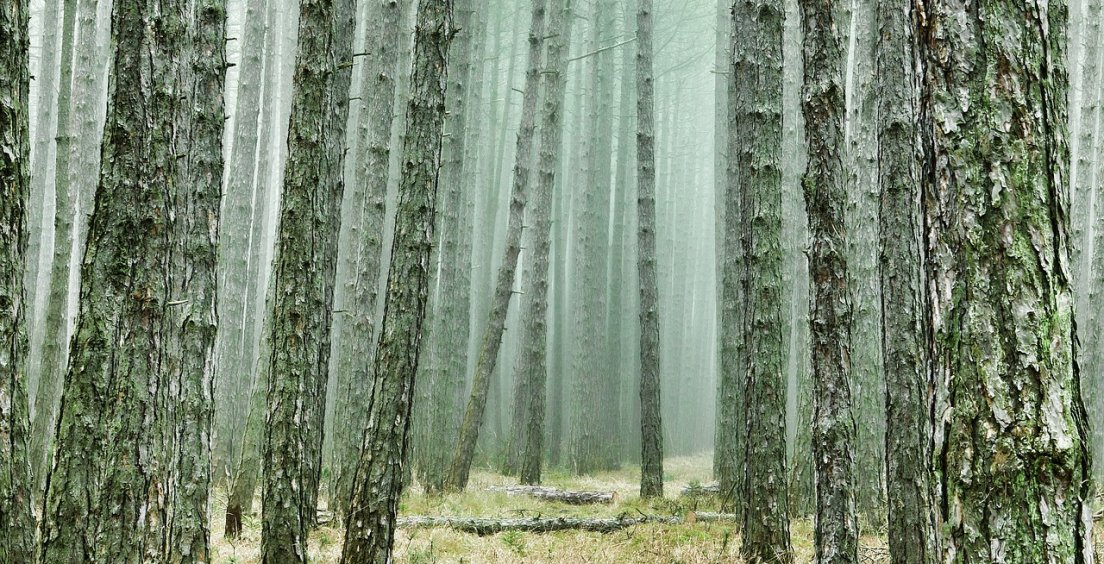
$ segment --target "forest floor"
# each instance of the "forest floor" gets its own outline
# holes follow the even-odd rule
[[[694,564],[739,562],[739,522],[699,523],[687,524],[643,524],[606,534],[576,531],[548,533],[523,533],[515,531],[482,536],[445,529],[400,529],[395,540],[395,562],[415,564],[446,563],[679,563]],[[516,485],[516,479],[482,470],[474,471],[466,493],[430,497],[417,490],[404,495],[399,516],[440,516],[501,518],[564,517],[595,518],[635,517],[641,514],[685,516],[689,511],[717,511],[716,501],[679,498],[682,488],[693,483],[708,483],[711,479],[711,456],[669,458],[665,462],[665,499],[645,502],[638,498],[639,468],[627,466],[618,471],[583,477],[556,472],[545,475],[545,485],[571,490],[614,491],[618,497],[609,505],[573,506],[487,491],[492,486]],[[261,527],[257,516],[245,516],[243,537],[234,543],[222,536],[225,495],[214,496],[211,520],[214,564],[249,564],[259,562]],[[338,521],[318,527],[311,535],[309,550],[312,563],[338,563],[344,536]],[[813,529],[811,519],[797,519],[791,523],[791,536],[798,563],[813,562]],[[860,563],[889,562],[883,530],[860,538]],[[1104,542],[1104,535],[1098,527],[1098,542]]]

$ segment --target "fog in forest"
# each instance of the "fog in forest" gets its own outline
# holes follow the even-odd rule
[[[1104,53],[1100,0],[1039,4],[780,0],[0,0],[0,438],[0,563],[137,562],[895,562],[1092,563],[1099,482],[1104,478],[1104,335],[1098,295],[1104,288]]]

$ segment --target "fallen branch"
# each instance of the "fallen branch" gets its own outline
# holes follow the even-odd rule
[[[523,495],[547,501],[559,502],[574,505],[599,504],[610,504],[616,501],[616,492],[584,491],[568,491],[551,487],[535,486],[506,486],[488,488],[488,491],[505,493],[511,496]]]
[[[544,533],[568,530],[581,530],[590,532],[609,533],[642,524],[663,524],[672,525],[717,522],[732,522],[737,520],[736,515],[717,513],[697,513],[691,512],[684,517],[645,515],[635,518],[622,516],[615,518],[596,518],[586,519],[562,517],[558,518],[534,518],[528,519],[414,516],[399,518],[397,524],[399,528],[446,528],[482,536],[509,531],[536,533]]]
[[[720,492],[720,488],[719,484],[711,484],[703,485],[693,484],[686,487],[681,490],[680,496],[685,497],[706,497],[718,495]]]

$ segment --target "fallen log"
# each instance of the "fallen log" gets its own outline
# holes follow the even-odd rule
[[[448,528],[454,530],[483,536],[510,531],[534,533],[545,533],[568,530],[578,530],[602,533],[609,533],[633,526],[647,524],[665,524],[670,525],[737,521],[737,517],[732,514],[700,512],[690,512],[684,517],[670,516],[644,515],[640,517],[592,518],[586,519],[565,517],[551,518],[494,518],[413,516],[399,518],[397,524],[399,528]]]
[[[708,484],[704,485],[698,484],[691,484],[680,491],[680,496],[685,497],[707,497],[719,495],[720,491],[720,487],[719,484]]]
[[[505,486],[488,488],[488,491],[505,493],[511,496],[523,495],[540,499],[546,501],[551,501],[574,505],[601,504],[610,504],[616,501],[617,496],[615,492],[585,491],[574,491],[562,490],[553,487],[535,486]]]

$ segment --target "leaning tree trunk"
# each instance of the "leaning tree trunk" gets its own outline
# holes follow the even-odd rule
[[[856,434],[850,373],[850,345],[851,311],[846,251],[845,212],[847,196],[843,166],[845,103],[842,42],[833,20],[836,5],[834,1],[801,0],[805,38],[804,53],[804,109],[808,150],[807,169],[803,180],[810,231],[811,343],[815,406],[812,435],[816,486],[816,552],[818,563],[854,563],[858,561],[858,525],[855,506],[854,443]]]
[[[925,225],[928,234],[933,363],[937,392],[937,466],[941,477],[945,562],[1092,563],[1091,465],[1072,327],[1069,254],[1066,39],[1067,11],[1065,1],[1042,4],[1005,1],[986,3],[979,9],[931,0],[917,6],[924,14],[918,32],[924,75],[921,98],[922,125],[930,132],[929,172],[924,175]]]
[[[0,33],[5,39],[0,45],[0,130],[6,133],[0,137],[0,438],[0,562],[32,562],[34,557],[35,523],[32,511],[34,485],[31,478],[28,456],[28,404],[25,390],[26,356],[28,346],[25,320],[28,310],[24,289],[24,278],[28,237],[26,211],[30,183],[29,168],[30,137],[28,123],[29,109],[29,2],[14,0],[0,7]]]
[[[392,149],[391,140],[400,47],[405,23],[402,16],[407,13],[407,0],[385,0],[369,6],[366,52],[370,55],[361,60],[364,67],[360,92],[360,120],[357,132],[358,142],[354,177],[363,193],[357,237],[349,243],[356,249],[355,271],[349,274],[355,285],[346,295],[350,305],[346,307],[351,320],[344,331],[336,365],[348,368],[337,373],[336,423],[334,427],[334,454],[331,505],[340,512],[345,512],[351,500],[360,444],[367,421],[366,406],[371,384],[370,364],[366,362],[374,353],[377,305],[386,216],[386,198]]]
[[[483,334],[470,397],[465,412],[458,441],[449,469],[444,489],[461,491],[466,487],[491,383],[491,377],[495,369],[514,284],[523,228],[525,209],[529,194],[530,167],[537,109],[538,93],[545,28],[545,0],[532,0],[528,62],[522,108],[522,119],[518,134],[504,259],[498,273],[489,318]]]
[[[210,483],[211,360],[215,334],[216,263],[222,167],[225,12],[221,0],[148,4],[142,0],[123,0],[115,3],[112,30],[116,48],[100,179],[82,270],[79,317],[60,411],[55,465],[49,476],[43,527],[42,562],[104,561],[113,562],[148,560],[181,562],[208,561],[206,505]],[[155,31],[165,26],[176,31],[170,35]]]
[[[411,414],[428,291],[430,262],[442,145],[448,53],[454,30],[452,26],[452,3],[448,0],[423,0],[418,7],[410,97],[406,120],[407,128],[394,237],[381,335],[373,364],[374,382],[368,405],[369,417],[356,474],[353,497],[346,520],[343,561],[348,564],[369,564],[390,562],[399,500],[403,489],[404,470],[408,457]]]
[[[880,204],[880,258],[884,332],[882,338],[886,388],[886,452],[888,511],[888,537],[891,560],[896,564],[934,564],[941,561],[932,447],[934,399],[928,352],[928,325],[923,270],[924,237],[921,198],[922,149],[919,143],[919,75],[916,66],[916,45],[910,17],[911,0],[878,3],[876,26],[882,33],[876,56],[878,103],[878,149]]]
[[[264,461],[262,523],[262,559],[266,564],[306,562],[308,528],[314,524],[321,463],[322,432],[330,343],[330,334],[343,183],[343,168],[354,29],[353,0],[302,0],[300,4],[299,37],[280,220],[269,333],[270,344],[269,371],[266,421],[262,451]]]
[[[741,553],[746,561],[793,562],[793,550],[790,542],[787,503],[786,442],[786,381],[784,373],[782,206],[782,160],[783,32],[785,12],[782,0],[757,1],[738,1],[733,4],[734,56],[730,70],[738,79],[730,105],[736,137],[747,141],[727,159],[733,169],[741,203],[740,217],[743,247],[743,295],[745,299],[742,332],[745,375],[744,382],[745,459],[742,499],[744,503]]]
[[[525,424],[524,440],[520,464],[520,483],[531,485],[540,483],[543,451],[546,387],[547,379],[547,322],[553,198],[555,189],[555,171],[559,164],[563,132],[563,108],[566,92],[566,62],[569,51],[572,20],[572,0],[560,0],[553,5],[548,34],[550,38],[547,65],[544,71],[544,105],[542,117],[537,184],[532,212],[533,218],[533,250],[530,267],[526,270],[522,348],[519,358],[518,380],[526,379],[530,394],[527,398],[526,422],[515,421],[515,427]]]
[[[638,130],[637,135],[638,229],[638,263],[640,291],[640,351],[641,371],[640,382],[642,451],[640,497],[663,497],[663,449],[660,392],[660,335],[656,248],[654,96],[652,12],[653,0],[639,0],[636,23],[637,31],[636,85]]]

